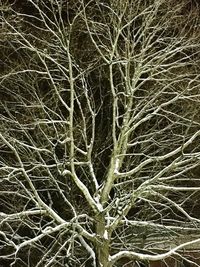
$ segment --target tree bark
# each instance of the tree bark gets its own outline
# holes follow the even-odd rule
[[[110,267],[112,266],[110,262],[109,261],[109,238],[105,225],[105,219],[103,215],[101,214],[97,216],[96,221],[96,231],[97,235],[96,250],[96,263],[97,267]]]

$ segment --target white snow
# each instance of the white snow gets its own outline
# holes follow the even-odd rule
[[[94,199],[96,203],[96,205],[99,211],[102,212],[104,210],[102,205],[100,203],[100,196],[98,193],[94,198]]]
[[[117,158],[115,163],[115,167],[114,172],[116,174],[118,174],[119,164],[119,159]]]
[[[96,202],[96,205],[99,211],[102,212],[104,210],[102,205],[98,202],[97,204]]]
[[[108,240],[108,231],[106,229],[103,236],[104,238],[104,239]]]

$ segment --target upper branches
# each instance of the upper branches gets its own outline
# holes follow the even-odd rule
[[[2,96],[0,106],[1,117],[0,166],[3,201],[10,202],[5,192],[13,192],[12,187],[18,188],[15,195],[20,197],[20,205],[15,211],[10,203],[9,209],[4,205],[3,217],[7,217],[2,224],[4,238],[8,244],[15,232],[24,231],[14,225],[15,219],[26,224],[24,217],[33,216],[28,221],[28,228],[35,227],[27,239],[20,233],[20,241],[12,243],[16,251],[34,243],[39,251],[41,246],[45,247],[45,236],[55,237],[55,233],[60,233],[59,242],[52,241],[56,251],[51,258],[46,251],[43,260],[38,261],[38,267],[45,262],[47,267],[57,261],[64,251],[76,261],[79,257],[79,245],[93,258],[95,264],[93,248],[103,242],[108,247],[109,241],[111,250],[110,262],[114,263],[122,257],[126,257],[153,260],[168,257],[184,247],[187,242],[161,256],[153,255],[150,247],[145,255],[131,250],[120,252],[122,246],[126,247],[131,243],[128,231],[135,226],[133,222],[137,221],[143,231],[145,226],[147,240],[152,233],[152,224],[165,227],[167,231],[173,228],[174,233],[178,233],[177,224],[187,221],[187,228],[196,229],[193,222],[200,222],[195,213],[191,215],[187,205],[199,191],[199,181],[196,172],[199,165],[199,120],[197,115],[199,107],[199,41],[197,9],[191,6],[189,12],[184,1],[114,1],[36,1],[28,0],[19,5],[17,1],[2,10],[1,22],[3,29],[1,43],[2,66],[0,82]],[[32,12],[28,11],[27,6],[32,7]],[[64,264],[64,255],[60,263]],[[121,246],[116,245],[121,239]],[[6,228],[8,222],[11,228]]]

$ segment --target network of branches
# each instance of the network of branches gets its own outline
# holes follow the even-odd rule
[[[179,258],[184,257],[182,252],[200,243],[199,234],[200,219],[198,212],[199,184],[200,144],[200,55],[199,6],[197,1],[187,0],[11,0],[6,1],[0,0],[0,9],[0,153],[0,262],[7,266],[25,267],[90,266],[108,267],[115,266],[139,266],[140,262],[146,263],[166,259],[173,256]],[[195,260],[185,257],[186,261],[199,267]]]

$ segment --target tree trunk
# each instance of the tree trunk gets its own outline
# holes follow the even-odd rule
[[[110,262],[109,261],[109,237],[107,231],[105,227],[105,220],[103,215],[101,214],[97,216],[96,231],[97,235],[96,250],[96,263],[97,267],[110,267],[112,266]]]

